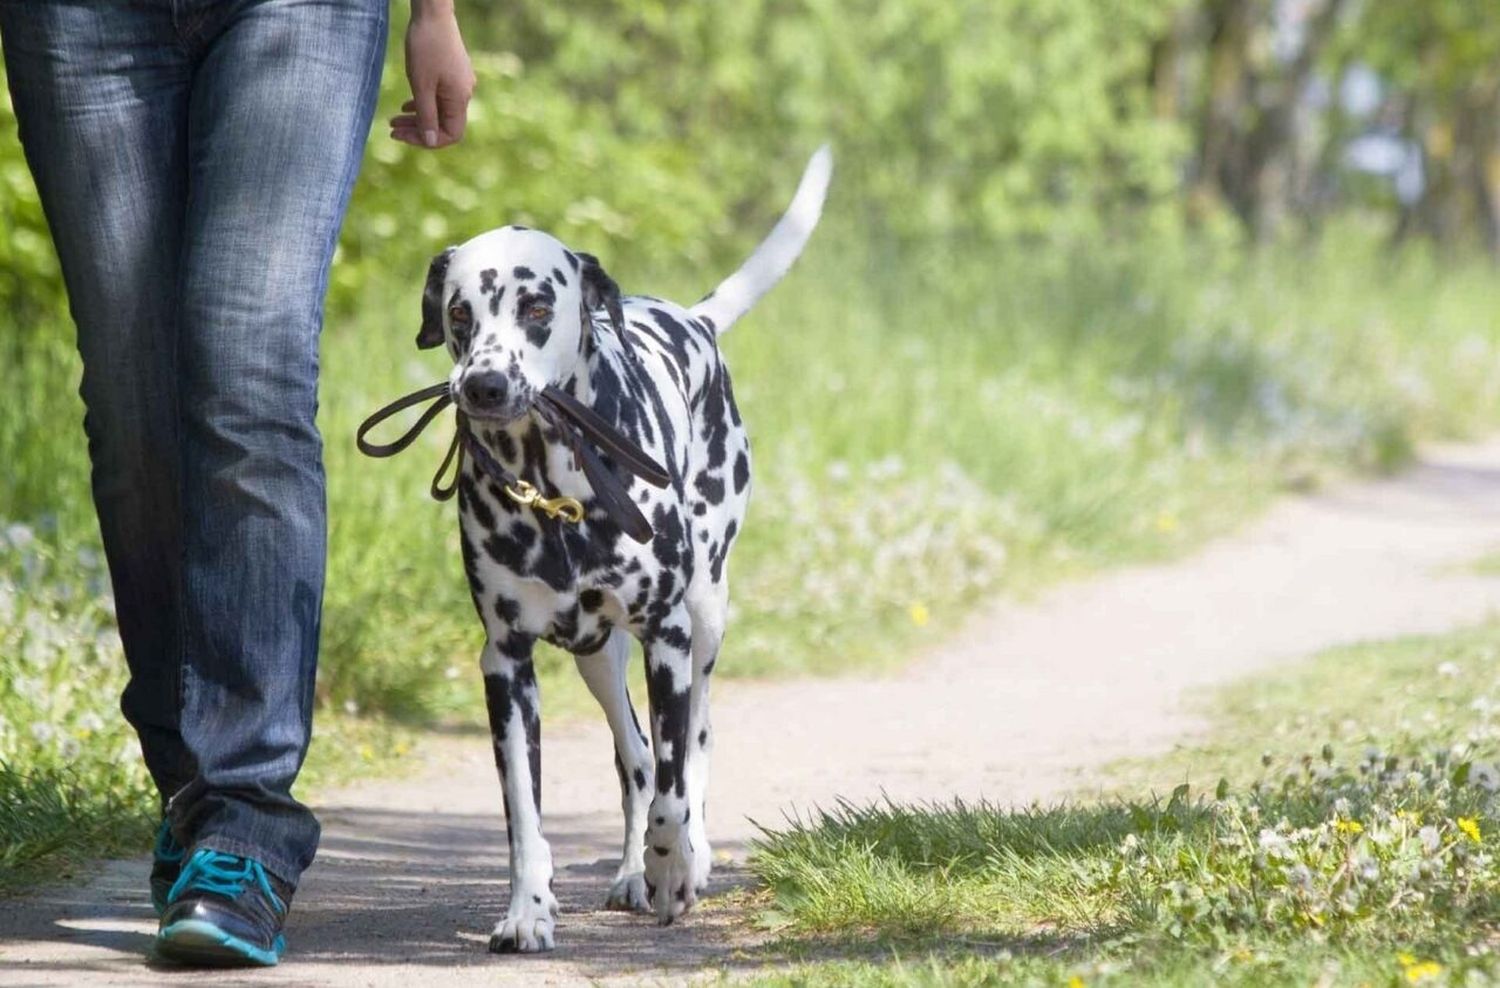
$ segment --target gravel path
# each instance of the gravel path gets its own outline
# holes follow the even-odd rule
[[[1132,568],[1057,589],[1033,604],[999,606],[897,675],[874,679],[718,685],[715,697],[716,753],[710,803],[710,835],[721,858],[710,899],[686,921],[661,930],[647,919],[599,911],[619,848],[618,794],[603,720],[550,726],[544,744],[544,818],[559,864],[557,887],[563,906],[556,953],[538,958],[488,956],[484,943],[506,897],[499,792],[483,736],[439,738],[425,746],[426,764],[413,778],[355,786],[320,801],[325,834],[318,863],[304,880],[289,932],[292,950],[282,968],[250,974],[175,974],[145,967],[140,958],[154,928],[145,899],[145,859],[112,863],[94,883],[0,904],[0,985],[198,984],[400,985],[676,981],[696,971],[751,966],[764,957],[732,890],[746,883],[742,861],[755,826],[839,797],[925,799],[965,795],[1018,803],[1077,791],[1090,769],[1123,756],[1150,754],[1203,727],[1183,701],[1185,692],[1339,643],[1451,628],[1500,610],[1500,579],[1470,573],[1461,564],[1500,545],[1500,446],[1497,442],[1431,450],[1418,467],[1398,478],[1286,500],[1252,527],[1176,564]]]

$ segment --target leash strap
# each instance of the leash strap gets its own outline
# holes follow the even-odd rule
[[[670,481],[664,468],[602,416],[560,388],[547,386],[534,409],[566,438],[601,507],[626,534],[643,545],[651,540],[653,529],[628,492],[627,486],[589,443],[597,444],[623,468],[653,486],[664,489]],[[429,495],[441,502],[454,497],[466,454],[514,500],[574,524],[582,520],[583,507],[571,498],[548,498],[506,469],[475,436],[466,416],[458,411],[454,437],[430,485]],[[453,403],[447,382],[426,387],[384,405],[364,420],[356,431],[356,444],[363,454],[380,459],[393,456],[410,446],[440,412]],[[368,434],[376,426],[400,412],[426,401],[432,402],[411,427],[393,442],[382,444],[369,441]],[[453,478],[446,486],[441,482],[452,464]]]

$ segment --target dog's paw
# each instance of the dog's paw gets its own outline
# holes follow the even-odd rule
[[[496,953],[532,953],[552,950],[555,946],[555,929],[558,904],[551,891],[544,891],[515,896],[506,917],[496,925],[489,941],[489,951]]]
[[[646,834],[645,885],[652,909],[661,925],[668,925],[694,905],[697,899],[694,877],[698,868],[696,856],[687,827],[666,825],[649,827]]]
[[[652,906],[646,890],[645,873],[635,872],[618,876],[611,885],[606,901],[606,908],[612,910],[648,913],[652,911]]]

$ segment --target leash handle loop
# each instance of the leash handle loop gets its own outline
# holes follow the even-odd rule
[[[464,450],[456,431],[454,437],[445,456],[433,477],[430,487],[430,496],[441,503],[450,500],[456,492],[463,469]],[[451,463],[456,461],[452,481],[445,488],[441,482]]]
[[[443,382],[406,395],[382,407],[365,419],[356,432],[356,443],[360,451],[369,457],[383,458],[393,456],[407,448],[437,415],[452,402],[448,384]],[[432,404],[405,433],[391,443],[381,444],[370,442],[366,437],[371,429],[399,412],[432,398]],[[452,455],[452,449],[444,461],[445,468]]]

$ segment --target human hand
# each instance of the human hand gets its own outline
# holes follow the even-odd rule
[[[411,17],[405,37],[406,72],[414,97],[401,105],[402,112],[390,119],[391,138],[417,147],[438,148],[456,143],[462,138],[466,123],[467,109],[475,84],[475,78],[450,0],[413,0]]]

